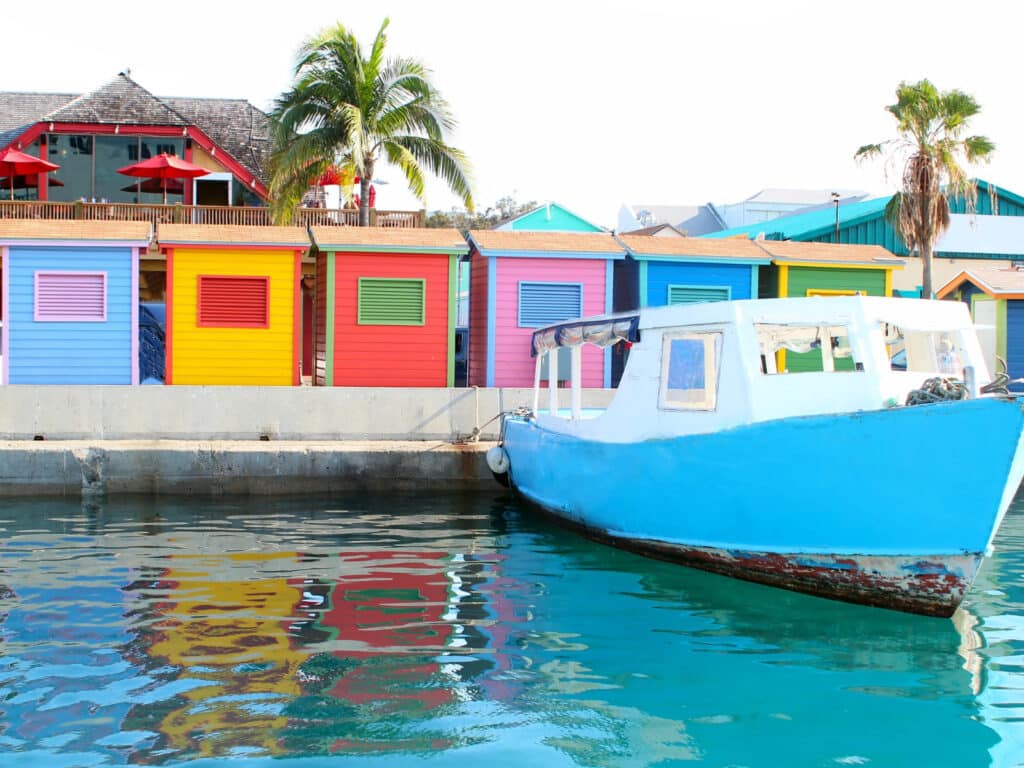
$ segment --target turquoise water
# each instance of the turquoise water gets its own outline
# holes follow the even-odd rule
[[[63,768],[120,764],[312,768],[323,766],[670,766],[1009,766],[1024,763],[1024,503],[1017,501],[962,611],[952,620],[931,619],[821,600],[651,561],[586,541],[499,496],[213,500],[116,499],[87,505],[58,501],[2,502],[0,517],[0,765]]]

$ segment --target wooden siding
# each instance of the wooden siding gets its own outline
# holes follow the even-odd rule
[[[294,338],[295,284],[294,250],[247,249],[240,245],[237,249],[176,246],[173,253],[173,301],[171,315],[168,319],[173,334],[172,367],[174,384],[292,385],[294,377],[293,366],[294,345],[300,342]],[[198,275],[269,277],[269,326],[265,328],[203,327],[198,326]]]
[[[468,382],[470,386],[486,386],[486,373],[488,348],[487,341],[489,260],[474,252],[470,264],[469,343],[469,361]]]
[[[867,295],[878,296],[885,296],[885,269],[821,268],[789,266],[788,297],[805,297],[808,290],[846,290],[861,291]]]
[[[329,356],[327,338],[327,289],[328,279],[326,254],[319,252],[316,258],[316,267],[314,339],[314,384],[318,386],[326,386],[326,373]]]
[[[583,316],[605,313],[606,289],[606,259],[583,259],[499,258],[496,303],[495,376],[494,387],[533,387],[535,364],[530,347],[533,328],[518,328],[519,281],[542,282],[574,282],[583,284]],[[583,387],[604,387],[604,350],[588,345],[583,348]]]
[[[449,255],[436,255],[368,253],[338,253],[335,257],[335,308],[334,384],[341,386],[446,386],[448,377],[449,323],[449,292],[455,288],[449,285]],[[358,279],[367,277],[425,279],[425,322],[421,325],[358,325]]]
[[[750,299],[751,267],[747,265],[664,262],[648,261],[648,277],[647,302],[648,306],[663,306],[668,304],[668,286],[674,285],[729,287],[731,299]]]
[[[9,384],[130,384],[132,380],[132,319],[137,300],[132,294],[132,256],[130,248],[62,247],[10,246],[9,323],[3,332],[8,334],[9,352]],[[54,271],[106,272],[106,322],[34,322],[34,274],[37,270]]]
[[[1006,361],[1010,380],[1024,378],[1024,300],[1006,300]],[[1024,391],[1024,386],[1015,383],[1010,388],[1017,392]]]

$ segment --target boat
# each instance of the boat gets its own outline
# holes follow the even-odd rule
[[[527,501],[594,538],[638,552],[725,575],[845,601],[934,616],[952,616],[973,581],[1024,474],[1024,411],[989,368],[965,303],[861,296],[817,296],[808,298],[762,299],[670,306],[569,321],[536,329],[532,340],[536,361],[533,407],[503,414],[500,441],[486,457],[494,475]],[[588,345],[607,348],[616,343],[627,345],[628,358],[613,399],[605,409],[584,408],[580,376]]]

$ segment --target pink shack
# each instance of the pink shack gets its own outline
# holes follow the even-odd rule
[[[583,233],[490,230],[470,232],[469,370],[468,381],[471,386],[506,387],[533,387],[536,364],[531,352],[531,336],[537,327],[577,317],[603,314],[612,311],[613,262],[625,258],[625,251],[610,233]],[[583,387],[609,387],[611,382],[610,352],[588,345],[583,350]],[[569,372],[568,361],[559,360],[558,371]],[[547,380],[546,371],[542,368],[542,379]]]

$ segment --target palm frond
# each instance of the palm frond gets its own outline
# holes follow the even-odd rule
[[[885,144],[884,142],[882,143],[870,144],[861,146],[855,153],[854,158],[858,161],[862,161],[879,156],[883,153]]]
[[[450,190],[461,198],[468,210],[472,211],[474,205],[472,197],[472,169],[467,157],[458,149],[427,138],[409,135],[392,137],[390,142],[407,151],[419,164],[444,181]]]

